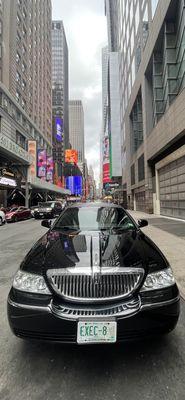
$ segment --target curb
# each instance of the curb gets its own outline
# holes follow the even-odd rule
[[[181,299],[182,298],[185,302],[185,291],[182,287],[178,282],[178,279],[177,281],[177,285],[179,289]]]

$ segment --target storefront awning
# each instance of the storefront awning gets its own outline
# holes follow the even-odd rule
[[[29,183],[31,186],[31,187],[39,190],[42,191],[54,192],[63,195],[70,195],[71,193],[71,191],[70,190],[59,187],[58,186],[48,182],[44,181],[39,178],[35,177],[30,177],[29,179]]]

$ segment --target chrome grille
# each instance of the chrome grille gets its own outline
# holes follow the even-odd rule
[[[53,313],[60,317],[64,317],[68,319],[75,319],[89,317],[95,317],[99,318],[104,317],[118,317],[132,315],[139,311],[141,305],[140,298],[138,297],[123,303],[113,304],[115,305],[101,307],[93,306],[93,308],[89,308],[88,306],[84,307],[83,306],[75,307],[67,305],[61,305],[52,303],[51,308]]]
[[[64,298],[73,301],[100,301],[104,301],[126,297],[134,292],[140,284],[144,274],[144,270],[141,268],[102,268],[101,271],[98,269],[88,269],[68,268],[70,269],[48,270],[47,274],[50,284],[55,292]]]

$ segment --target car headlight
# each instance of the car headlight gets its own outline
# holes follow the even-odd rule
[[[13,288],[14,288],[18,290],[31,293],[42,294],[51,294],[51,293],[44,279],[42,276],[30,273],[24,271],[18,270],[14,278],[13,283]]]
[[[52,209],[51,208],[47,208],[46,211],[52,211]]]
[[[175,284],[175,281],[172,270],[169,266],[168,268],[165,269],[157,272],[151,273],[148,274],[143,285],[141,289],[141,291],[145,291],[159,289],[165,288],[171,286]]]

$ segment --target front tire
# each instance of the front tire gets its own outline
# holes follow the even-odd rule
[[[18,222],[18,217],[16,215],[13,220],[14,222]]]
[[[3,220],[1,216],[0,218],[0,226],[4,225],[3,224]]]

